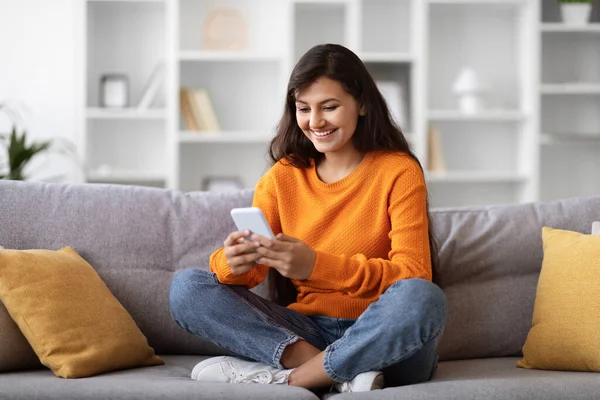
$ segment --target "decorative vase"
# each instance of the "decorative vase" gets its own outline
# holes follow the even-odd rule
[[[453,88],[458,100],[458,108],[461,113],[471,115],[480,112],[483,107],[483,102],[482,95],[484,91],[483,87],[477,74],[472,67],[463,67],[454,82]]]
[[[562,3],[561,5],[562,19],[564,24],[569,25],[577,26],[586,25],[589,21],[591,10],[591,3]]]

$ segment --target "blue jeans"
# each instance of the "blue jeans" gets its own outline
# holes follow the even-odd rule
[[[324,350],[324,369],[331,378],[339,382],[348,381],[358,374],[366,371],[383,370],[387,385],[392,386],[412,384],[429,380],[437,365],[437,345],[445,326],[447,312],[446,299],[442,290],[429,281],[418,279],[401,280],[393,284],[356,320],[321,316],[307,316],[276,304],[253,293],[244,287],[221,284],[214,273],[196,269],[186,269],[178,272],[173,278],[170,289],[170,310],[175,321],[184,329],[235,353],[241,357],[283,368],[280,361],[283,352],[287,346],[300,340],[304,340],[320,350]]]

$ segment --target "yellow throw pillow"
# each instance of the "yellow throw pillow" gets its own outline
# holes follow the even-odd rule
[[[165,364],[148,344],[147,340],[126,310],[112,294],[95,270],[72,248],[66,247],[57,251],[43,250],[0,250],[0,299],[44,365],[50,368],[56,376],[67,378],[86,377],[114,370]]]
[[[532,324],[523,348],[523,359],[517,362],[517,367],[535,369],[600,372],[600,237],[544,227],[542,233],[544,256],[536,294]]]

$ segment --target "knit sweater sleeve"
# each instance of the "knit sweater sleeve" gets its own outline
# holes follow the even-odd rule
[[[421,168],[415,163],[411,163],[407,169],[397,176],[391,185],[387,206],[391,225],[389,236],[391,243],[391,249],[388,255],[390,259],[374,258],[368,259],[364,254],[340,255],[317,251],[315,264],[311,276],[302,283],[306,286],[324,290],[339,290],[350,296],[368,298],[382,294],[391,285],[398,280],[412,278],[432,279],[430,252],[428,234],[427,197],[426,188]]]
[[[265,279],[268,271],[268,267],[258,263],[254,268],[240,275],[233,275],[230,269],[225,256],[223,246],[211,255],[210,260],[210,270],[216,274],[218,279],[222,284],[233,285],[240,285],[249,288],[255,287]],[[260,180],[255,189],[252,206],[260,208],[264,214],[274,234],[281,232],[276,196],[275,187],[271,173],[267,173]]]

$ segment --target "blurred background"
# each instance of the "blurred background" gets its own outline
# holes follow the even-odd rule
[[[308,49],[318,43],[340,43],[350,48],[362,58],[424,167],[433,207],[515,203],[600,194],[600,4],[594,1],[530,0],[108,0],[0,0],[0,161],[0,178],[143,185],[184,190],[228,190],[253,187],[269,166],[266,153],[281,113],[287,80],[296,61]]]

